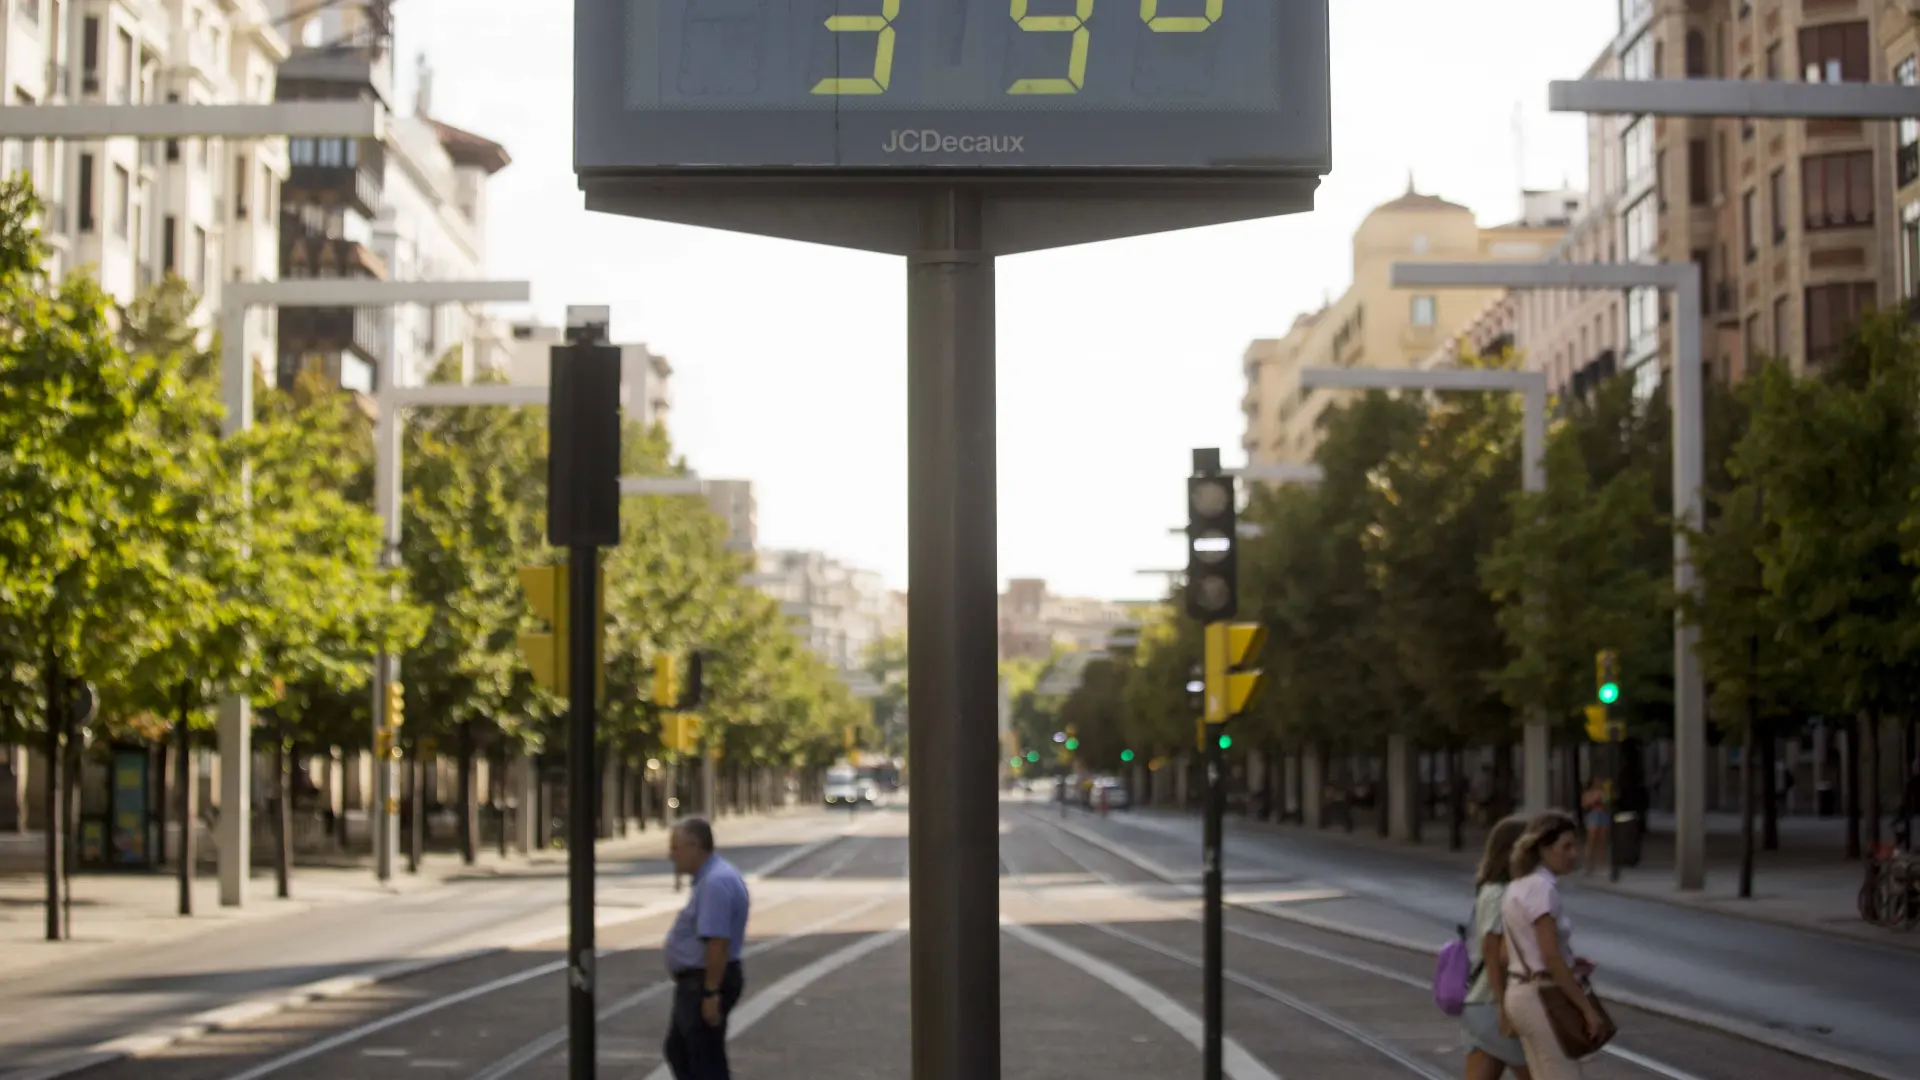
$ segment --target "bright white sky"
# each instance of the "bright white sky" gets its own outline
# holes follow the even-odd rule
[[[1517,214],[1516,107],[1524,115],[1526,185],[1585,183],[1585,121],[1544,112],[1548,80],[1579,77],[1611,37],[1616,0],[1337,0],[1333,3],[1334,171],[1320,189],[1316,213],[1003,259],[999,275],[999,568],[1004,577],[1044,577],[1056,593],[1124,598],[1159,596],[1164,583],[1137,571],[1182,564],[1183,546],[1167,529],[1182,522],[1191,448],[1218,445],[1229,464],[1241,460],[1241,354],[1250,338],[1283,334],[1295,315],[1347,286],[1351,232],[1371,208],[1404,192],[1410,169],[1420,190],[1471,206],[1487,225]],[[900,259],[585,213],[571,170],[571,3],[561,0],[403,0],[395,6],[403,103],[411,104],[413,56],[429,54],[438,118],[502,142],[516,160],[491,184],[490,265],[495,276],[530,279],[540,316],[556,321],[567,304],[611,303],[616,340],[645,340],[675,364],[674,441],[703,475],[754,481],[763,546],[817,549],[883,573],[892,587],[907,586],[904,263]]]

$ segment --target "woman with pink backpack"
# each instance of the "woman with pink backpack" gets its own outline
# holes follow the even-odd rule
[[[1471,931],[1463,927],[1460,939],[1443,948],[1435,978],[1435,999],[1445,1013],[1461,1017],[1469,1048],[1465,1072],[1466,1080],[1498,1080],[1509,1069],[1520,1080],[1530,1080],[1523,1047],[1505,1018],[1504,1005],[1507,977],[1501,904],[1511,877],[1511,854],[1526,830],[1526,821],[1514,816],[1497,822],[1489,833],[1476,876],[1476,893]]]

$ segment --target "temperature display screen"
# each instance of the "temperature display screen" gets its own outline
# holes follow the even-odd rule
[[[577,164],[582,168],[966,166],[1001,170],[1040,167],[1210,168],[1245,166],[1323,173],[1329,165],[1326,0],[576,0]]]

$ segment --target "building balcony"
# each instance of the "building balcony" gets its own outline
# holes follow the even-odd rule
[[[374,308],[285,308],[278,312],[278,338],[282,355],[351,353],[371,365],[379,366],[385,360],[385,350],[378,313]]]
[[[1896,158],[1896,174],[1897,186],[1904,187],[1920,179],[1920,143],[1898,146]],[[1920,5],[1920,0],[1908,0],[1912,4]]]
[[[364,158],[356,165],[293,164],[282,187],[284,203],[350,207],[369,219],[377,217],[384,202],[384,154],[371,154],[371,160]],[[378,143],[362,142],[360,153],[367,154],[369,146],[378,147]]]
[[[283,229],[280,238],[280,269],[282,278],[388,278],[388,268],[382,256],[364,244],[338,237],[306,236]]]
[[[1714,289],[1714,310],[1722,314],[1727,314],[1736,312],[1738,305],[1738,296],[1736,287],[1733,282],[1723,281],[1716,283]]]

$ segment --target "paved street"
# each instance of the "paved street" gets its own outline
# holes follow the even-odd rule
[[[178,1022],[190,1012],[426,954],[445,962],[253,1016],[238,1008],[195,1037],[136,1046],[140,1054],[81,1070],[81,1080],[296,1080],[438,1076],[467,1080],[565,1076],[564,985],[559,962],[562,885],[549,866],[512,878],[465,882],[303,919],[261,938],[252,925],[198,946],[159,946],[135,966],[143,975],[48,971],[0,983],[0,1015],[21,1019],[0,1030],[0,1078],[59,1075],[46,1068],[107,1037]],[[1200,928],[1197,902],[1183,880],[1199,860],[1186,820],[1148,815],[1060,816],[1042,805],[1002,804],[1003,1076],[1036,1080],[1189,1075],[1198,1070]],[[1460,884],[1371,852],[1237,830],[1232,834],[1227,995],[1230,1076],[1238,1080],[1459,1076],[1460,1031],[1431,1004],[1428,954],[1275,915],[1349,924],[1371,936],[1440,941]],[[909,1074],[906,812],[889,808],[861,815],[806,813],[778,821],[720,828],[721,847],[756,877],[748,988],[732,1028],[737,1075],[899,1078]],[[1801,995],[1806,1013],[1851,1012],[1812,1048],[1882,1059],[1881,1077],[1918,1076],[1910,1026],[1890,1021],[1920,974],[1920,959],[1622,897],[1577,894],[1582,944],[1620,986],[1753,1020],[1779,1005],[1791,965],[1806,964],[1805,985],[1837,984],[1851,964],[1858,975],[1840,1002]],[[663,864],[635,854],[602,867],[601,1077],[664,1080],[659,1051],[666,999],[658,944],[678,902]],[[1601,1080],[1825,1080],[1859,1074],[1621,1003],[1622,1038],[1588,1072]]]

